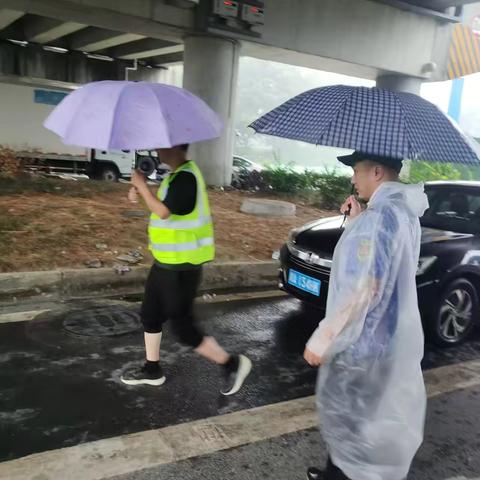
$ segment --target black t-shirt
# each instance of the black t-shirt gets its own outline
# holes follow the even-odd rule
[[[166,207],[170,210],[171,214],[178,215],[188,215],[194,210],[196,202],[197,192],[197,186],[196,177],[191,172],[181,171],[174,178],[170,183],[166,197],[163,201]]]

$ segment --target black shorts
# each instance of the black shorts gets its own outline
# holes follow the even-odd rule
[[[180,341],[196,349],[202,343],[204,336],[203,332],[196,326],[193,311],[194,302],[201,280],[202,268],[186,270],[173,270],[154,264],[151,268],[147,280],[141,310],[141,319],[146,333],[161,333],[163,323],[170,319],[173,333],[177,336]]]

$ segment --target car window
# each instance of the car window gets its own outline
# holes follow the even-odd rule
[[[236,166],[241,167],[247,167],[248,163],[244,160],[240,158],[234,158],[234,162],[232,163]]]
[[[462,233],[480,233],[480,189],[478,193],[469,188],[434,188],[431,187],[426,189],[426,193],[429,199],[430,207],[421,220],[423,226]]]

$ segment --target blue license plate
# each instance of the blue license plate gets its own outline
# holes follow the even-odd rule
[[[321,281],[296,271],[290,268],[288,276],[288,283],[293,286],[299,289],[314,295],[319,296],[320,295]]]

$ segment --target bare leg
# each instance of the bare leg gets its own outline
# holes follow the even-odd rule
[[[155,362],[160,360],[160,347],[162,335],[162,332],[158,333],[146,333],[145,331],[144,336],[146,352],[146,359],[149,361]]]
[[[204,337],[202,342],[194,351],[199,354],[205,358],[218,364],[226,364],[230,358],[230,356],[217,342],[214,337]]]

